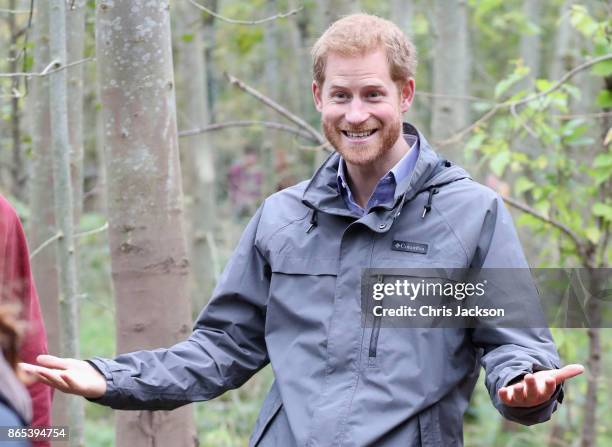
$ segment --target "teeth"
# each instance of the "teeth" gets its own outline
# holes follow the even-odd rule
[[[361,138],[366,137],[372,134],[373,133],[372,129],[371,131],[361,132],[353,132],[345,131],[347,136],[353,138]]]

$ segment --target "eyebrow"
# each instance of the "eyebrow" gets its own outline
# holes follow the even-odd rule
[[[372,84],[366,84],[360,87],[360,89],[373,89],[371,88],[386,90],[386,87],[382,84],[374,83],[370,83]],[[343,84],[331,84],[329,88],[331,89],[329,90],[338,89],[344,89],[348,88],[348,86]]]

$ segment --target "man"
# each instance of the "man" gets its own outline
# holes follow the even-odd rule
[[[561,382],[583,371],[578,364],[559,369],[559,359],[547,329],[423,329],[364,327],[361,323],[360,275],[368,267],[527,267],[510,217],[496,193],[472,181],[464,170],[438,159],[423,136],[411,125],[402,126],[401,115],[409,109],[414,93],[415,52],[413,46],[392,22],[357,13],[335,22],[313,47],[314,75],[312,91],[326,137],[336,150],[310,180],[269,196],[251,220],[208,305],[201,313],[189,340],[166,349],[125,354],[111,360],[96,358],[88,362],[44,356],[38,360],[44,367],[26,367],[43,381],[65,391],[79,394],[118,409],[171,409],[189,402],[214,398],[226,390],[240,386],[269,361],[276,379],[263,405],[249,445],[266,446],[449,446],[462,444],[462,418],[477,377],[478,363],[483,364],[492,401],[505,417],[528,424],[547,420],[561,398]],[[423,249],[415,251],[392,250],[393,241],[418,241]]]
[[[21,308],[21,319],[25,321],[28,326],[18,353],[21,360],[33,363],[38,355],[47,353],[47,338],[38,297],[33,280],[30,268],[29,255],[25,235],[20,221],[15,211],[5,198],[0,195],[0,303],[17,302]],[[50,426],[51,396],[51,390],[47,385],[40,383],[35,383],[27,387],[32,400],[33,413],[32,426],[41,427]],[[50,442],[38,441],[33,445],[40,447],[48,446]]]

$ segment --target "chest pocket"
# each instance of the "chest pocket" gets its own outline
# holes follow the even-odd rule
[[[332,311],[338,271],[338,259],[324,258],[303,258],[288,256],[272,258],[270,265],[272,272],[266,314],[266,335],[294,340],[308,336],[322,345],[325,343],[325,328],[328,324]]]

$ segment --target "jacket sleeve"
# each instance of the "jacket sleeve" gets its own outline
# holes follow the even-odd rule
[[[526,374],[545,369],[558,369],[560,362],[549,328],[530,327],[524,328],[504,328],[488,326],[473,329],[472,336],[473,343],[482,349],[481,363],[486,372],[486,384],[493,404],[502,415],[510,420],[526,425],[543,422],[549,419],[564,396],[560,385],[549,401],[535,407],[523,408],[507,406],[501,402],[498,396],[498,390],[502,387],[519,380]],[[525,269],[529,268],[523,252],[510,215],[504,205],[501,197],[496,196],[485,217],[477,248],[472,263],[472,267]],[[537,299],[537,290],[533,287],[533,299]]]
[[[0,196],[0,300],[18,300],[21,306],[21,315],[28,325],[19,352],[20,359],[29,363],[36,363],[35,359],[39,355],[48,353],[46,333],[39,302],[30,267],[28,247],[22,225],[16,213],[6,200]],[[41,383],[36,383],[27,387],[32,400],[33,413],[32,426],[51,426],[51,406],[52,392],[50,387]],[[40,447],[49,446],[49,442],[39,442],[33,444]]]
[[[88,361],[106,377],[108,391],[100,398],[91,400],[116,409],[131,410],[169,410],[191,402],[211,399],[246,382],[252,375],[269,362],[264,337],[265,315],[270,279],[268,264],[256,246],[255,240],[262,209],[260,208],[248,225],[224,271],[209,303],[200,314],[189,339],[168,348],[122,354],[113,360],[97,358]]]

